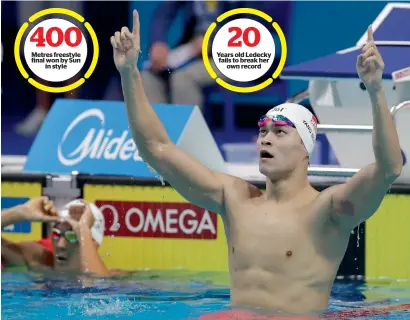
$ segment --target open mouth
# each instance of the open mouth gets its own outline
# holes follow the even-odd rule
[[[67,262],[67,258],[62,256],[58,256],[57,254],[56,258],[58,262]]]
[[[264,150],[263,149],[260,153],[260,157],[264,159],[269,159],[273,158],[273,154],[272,156],[268,151]]]

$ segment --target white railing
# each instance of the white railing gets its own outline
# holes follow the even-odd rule
[[[348,132],[365,133],[372,132],[373,128],[373,126],[369,125],[343,125],[323,124],[319,124],[317,127],[319,133],[338,132]],[[394,120],[398,112],[406,108],[410,108],[410,101],[405,101],[391,108],[392,109],[390,111]]]
[[[329,178],[347,178],[352,176],[358,172],[361,168],[346,168],[322,165],[324,166],[310,166],[308,169],[308,176],[319,177],[324,179]],[[261,181],[266,178],[260,173],[256,164],[240,164],[226,163],[226,168],[227,172],[236,176],[249,180],[256,180]],[[322,124],[318,126],[318,132],[324,133],[329,132],[359,132],[368,133],[372,131],[373,126],[357,125],[342,125]],[[26,160],[26,156],[2,156],[1,160],[2,172],[22,172]],[[395,119],[399,111],[410,107],[410,101],[405,101],[391,108],[391,114]]]

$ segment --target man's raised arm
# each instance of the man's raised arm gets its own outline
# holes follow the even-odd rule
[[[110,39],[114,52],[114,61],[117,69],[120,73],[123,93],[130,127],[136,145],[142,158],[179,192],[187,200],[197,205],[222,214],[224,209],[223,200],[224,180],[230,179],[226,175],[212,171],[172,143],[163,125],[146,97],[137,63],[140,50],[140,27],[138,13],[134,9],[133,16],[133,29],[131,33],[125,26]]]
[[[376,161],[360,170],[356,175],[343,184],[333,188],[332,203],[333,211],[340,223],[350,229],[369,218],[378,208],[391,185],[399,176],[402,169],[403,163],[397,131],[391,114],[388,107],[384,91],[382,85],[382,77],[384,66],[383,60],[374,43],[372,27],[368,27],[368,43],[364,46],[362,54],[358,55],[357,66],[357,70],[360,77],[365,85],[369,95],[372,107],[373,121],[373,148]]]

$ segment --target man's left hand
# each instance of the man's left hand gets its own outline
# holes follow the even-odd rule
[[[384,67],[384,62],[374,42],[372,26],[369,26],[367,31],[368,39],[368,43],[363,47],[362,52],[357,59],[357,64],[356,68],[359,76],[365,85],[368,91],[371,92],[380,88],[381,86],[382,78]]]
[[[86,227],[90,230],[94,223],[95,219],[90,207],[89,203],[83,200],[81,202],[86,206],[71,206],[70,210],[75,212],[76,209],[81,210],[81,218],[78,220],[72,217],[67,217],[66,220],[72,227],[75,232],[79,235],[80,233],[80,228],[81,226]],[[73,212],[70,212],[70,216],[72,213]]]
[[[80,220],[80,225],[82,225],[86,226],[91,229],[92,225],[93,226],[95,219],[90,206],[87,202],[85,202],[86,206],[86,207]]]

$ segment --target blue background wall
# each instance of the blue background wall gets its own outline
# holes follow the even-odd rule
[[[294,64],[332,53],[338,50],[353,46],[356,42],[366,30],[368,25],[373,21],[388,2],[384,1],[319,1],[315,2],[307,1],[297,1],[293,3],[291,19],[291,33],[287,40],[289,51],[287,64]],[[131,3],[131,9],[135,8],[140,11],[141,35],[141,39],[143,46],[143,57],[141,64],[148,56],[148,40],[149,26],[152,20],[152,14],[160,2],[153,2],[137,1]],[[289,90],[289,95],[306,87],[306,83],[293,80]],[[178,38],[180,27],[177,22],[171,29],[169,35],[171,39]],[[132,17],[132,10],[130,10],[131,15],[130,20]]]

